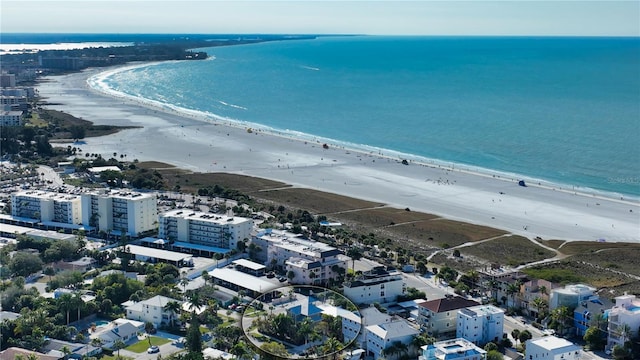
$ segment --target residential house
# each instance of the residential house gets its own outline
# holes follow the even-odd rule
[[[102,343],[102,347],[113,350],[115,343],[119,340],[126,344],[132,343],[138,341],[137,334],[144,332],[144,322],[130,320],[121,318],[112,321],[105,326],[96,327],[94,331],[89,334],[90,339],[99,339]]]
[[[14,360],[21,357],[27,360],[31,355],[40,360],[57,360],[64,359],[64,356],[54,355],[49,355],[17,347],[10,347],[0,352],[0,360]]]
[[[422,347],[422,353],[418,360],[482,360],[486,358],[486,351],[467,340],[462,338],[453,339],[437,342],[430,345],[426,345]]]
[[[542,279],[532,279],[523,283],[520,287],[519,300],[520,307],[526,311],[528,315],[535,318],[543,309],[538,307],[540,304],[538,298],[541,299],[548,309],[550,294],[552,290],[559,287],[561,285]]]
[[[182,306],[182,301],[159,295],[157,295],[149,299],[137,302],[128,303],[125,307],[126,314],[126,318],[133,320],[152,323],[155,327],[159,327],[161,325],[167,325],[178,318],[177,312],[165,310],[166,305],[171,302],[176,302]]]
[[[606,337],[606,333],[604,330],[608,322],[609,309],[613,306],[613,303],[608,299],[595,296],[585,301],[581,302],[579,306],[574,311],[574,326],[576,329],[576,335],[581,338],[585,335],[587,329],[594,324],[595,321],[599,319],[603,337]]]
[[[398,296],[406,293],[406,285],[400,272],[396,270],[390,270],[383,266],[377,266],[352,280],[344,284],[343,292],[346,297],[356,304],[388,303],[396,301]]]
[[[422,328],[426,331],[429,336],[447,338],[451,338],[455,335],[457,322],[458,310],[465,308],[481,305],[478,302],[458,296],[447,295],[443,298],[427,301],[419,304],[419,315],[418,322]]]
[[[89,344],[79,343],[73,343],[65,341],[54,339],[48,339],[42,350],[47,352],[47,354],[52,355],[56,355],[61,354],[65,355],[65,348],[71,353],[67,356],[70,358],[79,359],[86,357],[94,357],[102,353],[102,348],[93,346]]]
[[[363,330],[368,326],[381,324],[386,322],[390,322],[395,318],[387,314],[380,312],[375,306],[371,306],[366,308],[360,309],[360,322],[355,321],[343,318],[343,327],[348,326],[355,331],[359,327],[359,333],[356,338],[355,345],[361,348],[366,348],[367,340],[367,332]]]
[[[606,348],[611,350],[617,345],[622,345],[631,338],[637,336],[640,326],[640,300],[634,295],[626,295],[615,297],[615,305],[610,309],[608,319],[608,336]]]
[[[582,348],[565,339],[554,336],[547,336],[529,340],[526,343],[525,360],[577,360],[581,358],[582,352]]]
[[[351,311],[338,307],[324,303],[320,303],[316,305],[322,310],[322,314],[328,315],[337,318],[341,318],[343,341],[344,343],[348,343],[355,339],[362,331],[362,319],[359,313]]]
[[[582,284],[571,284],[561,288],[556,288],[551,291],[549,305],[549,309],[552,310],[562,306],[565,306],[572,310],[579,306],[583,302],[594,296],[596,288]]]
[[[391,321],[375,325],[370,325],[365,327],[366,337],[367,341],[366,346],[367,354],[375,359],[377,359],[383,356],[388,359],[392,358],[396,355],[400,355],[400,353],[390,352],[389,349],[396,346],[397,343],[404,344],[407,352],[409,351],[411,344],[411,340],[421,332],[405,320],[395,316]]]
[[[504,322],[504,310],[491,305],[479,305],[458,310],[457,315],[456,337],[465,339],[477,345],[483,346],[490,341],[496,343],[502,338]]]

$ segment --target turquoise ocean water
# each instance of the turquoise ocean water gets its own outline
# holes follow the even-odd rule
[[[174,108],[194,110],[209,116],[242,122],[249,126],[289,132],[293,136],[326,138],[346,145],[414,159],[452,163],[482,171],[505,173],[528,179],[601,192],[616,197],[622,195],[640,198],[640,38],[380,37],[328,37],[312,40],[271,42],[249,45],[207,48],[211,61],[170,62],[120,71],[93,82],[93,86],[104,87],[135,97],[151,100]]]

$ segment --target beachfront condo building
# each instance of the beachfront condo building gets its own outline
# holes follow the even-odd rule
[[[345,255],[339,250],[324,243],[307,239],[298,234],[270,229],[267,229],[256,234],[252,239],[252,244],[261,250],[257,252],[256,257],[270,267],[286,272],[291,284],[297,284],[314,285],[327,284],[332,280],[345,273],[351,258]]]
[[[158,217],[157,204],[157,196],[153,193],[146,193],[118,190],[102,190],[100,191],[81,194],[82,202],[82,223],[95,229],[101,231],[120,233],[124,231],[128,236],[137,236],[145,232],[150,231],[155,229]]]
[[[418,306],[419,312],[418,322],[422,328],[430,336],[441,338],[452,338],[456,332],[458,310],[481,305],[475,301],[458,296],[449,295],[447,294],[444,298],[436,299],[420,303]]]
[[[582,348],[563,338],[559,338],[554,336],[544,336],[546,337],[528,340],[526,343],[525,359],[536,360],[577,360],[581,358],[582,352]]]
[[[370,270],[363,273],[351,281],[345,283],[343,290],[344,295],[356,304],[390,303],[396,301],[398,296],[404,294],[406,290],[406,285],[400,272],[396,270],[389,270],[382,266],[377,266]]]
[[[21,126],[23,122],[23,111],[2,111],[0,114],[0,127],[17,126]]]
[[[252,219],[247,218],[213,214],[202,212],[183,209],[179,209],[160,214],[159,219],[159,232],[158,236],[162,239],[206,246],[211,248],[230,249],[236,249],[238,243],[246,239],[250,239],[254,223]]]
[[[421,346],[422,352],[418,359],[423,360],[482,360],[486,358],[486,351],[467,340],[462,338],[452,339],[438,342],[428,345]]]
[[[81,203],[80,196],[71,194],[67,194],[35,190],[15,192],[11,196],[11,216],[34,219],[44,223],[75,224],[81,224]]]
[[[626,294],[615,298],[615,304],[609,312],[608,319],[608,330],[607,349],[611,350],[617,345],[623,346],[629,340],[637,336],[640,326],[640,300],[634,295],[628,295]]]
[[[457,314],[456,337],[465,339],[479,346],[483,346],[489,342],[497,343],[502,338],[504,322],[504,310],[491,305],[480,305],[458,310]]]

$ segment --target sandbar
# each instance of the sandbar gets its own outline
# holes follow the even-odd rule
[[[86,79],[106,69],[91,69],[80,72],[47,77],[37,86],[40,95],[51,104],[44,107],[62,111],[101,125],[142,126],[101,137],[87,138],[77,145],[86,153],[98,153],[107,158],[126,153],[126,160],[162,161],[193,172],[226,172],[276,180],[293,185],[377,202],[398,208],[434,214],[445,218],[493,227],[529,238],[593,241],[640,242],[640,203],[634,198],[608,198],[595,193],[586,193],[540,184],[518,185],[518,179],[488,175],[444,165],[423,164],[412,161],[406,166],[400,160],[379,153],[344,148],[309,139],[303,140],[277,133],[258,130],[249,131],[246,126],[175,111],[141,102],[102,93],[89,87]]]

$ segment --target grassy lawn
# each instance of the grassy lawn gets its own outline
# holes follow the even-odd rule
[[[113,354],[115,355],[105,355],[100,359],[103,360],[134,360],[133,358],[124,356],[122,355],[118,357],[116,353]]]
[[[139,341],[136,343],[125,348],[127,350],[138,353],[142,353],[146,351],[149,347],[149,343],[148,339],[144,339],[144,340]],[[170,342],[170,340],[168,339],[158,337],[154,336],[151,336],[151,344],[159,346]]]

